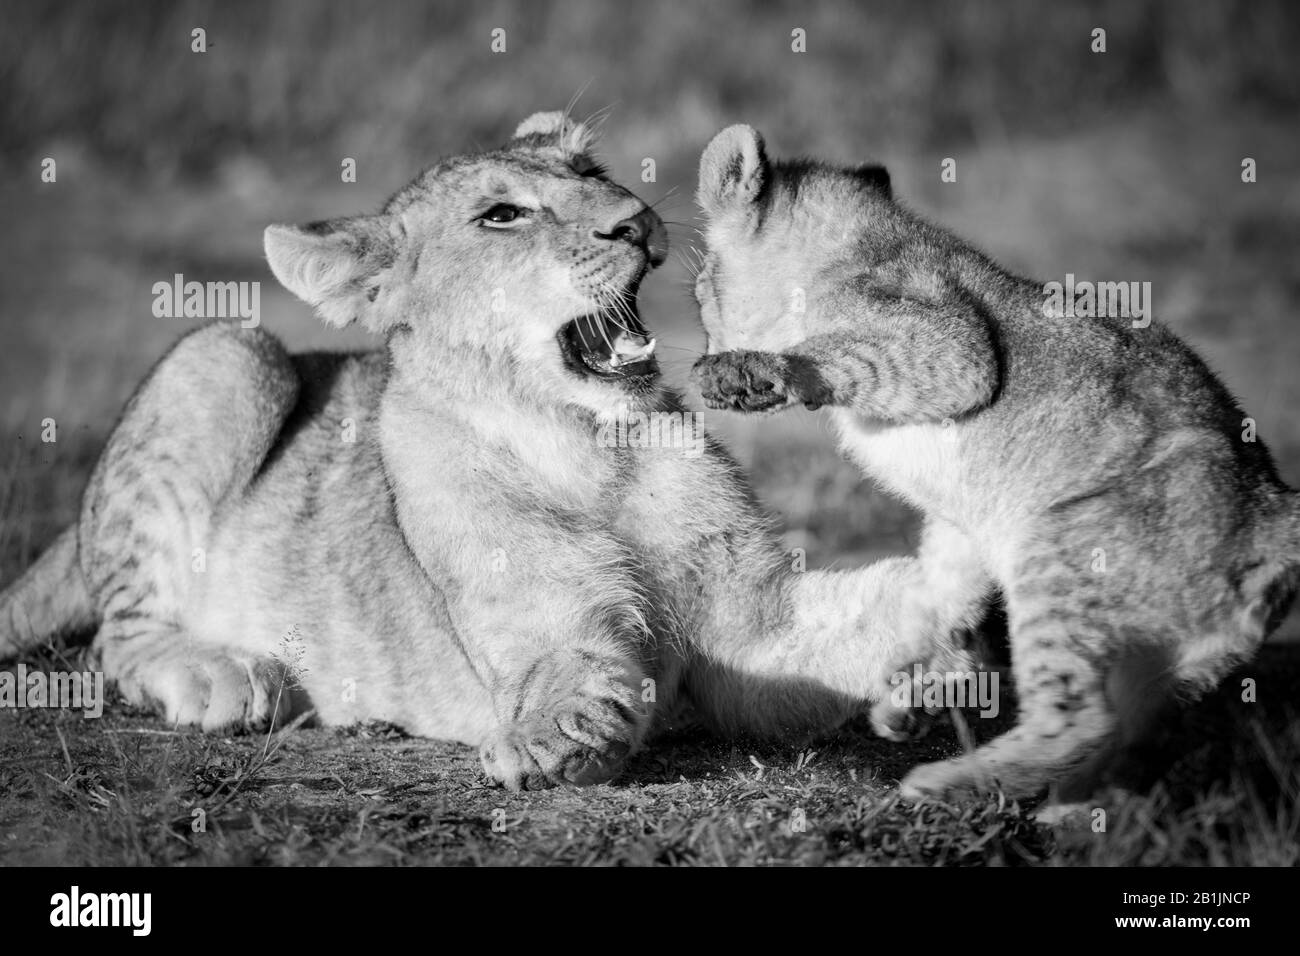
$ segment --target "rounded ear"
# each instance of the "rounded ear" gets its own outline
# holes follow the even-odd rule
[[[513,137],[514,141],[529,141],[533,145],[546,145],[557,146],[569,154],[585,154],[595,146],[596,133],[584,123],[574,120],[562,111],[537,112],[519,124]]]
[[[890,175],[885,167],[877,163],[872,162],[859,165],[852,170],[855,177],[874,191],[886,198],[892,198],[892,187]]]
[[[719,132],[707,146],[701,158],[697,199],[707,214],[712,215],[732,207],[749,205],[757,201],[769,177],[770,171],[762,137],[755,129],[746,125],[734,125]]]
[[[341,327],[367,312],[368,306],[375,300],[397,257],[398,248],[390,229],[389,216],[378,215],[329,220],[301,226],[273,225],[267,227],[264,234],[264,247],[271,271],[286,289],[312,306],[326,323]],[[377,332],[379,323],[372,319],[365,324]]]

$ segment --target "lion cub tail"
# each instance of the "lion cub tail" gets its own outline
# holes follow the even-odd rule
[[[0,594],[0,661],[8,660],[42,644],[48,639],[90,629],[97,623],[97,616],[78,562],[76,527],[66,528],[45,552],[23,575]]]

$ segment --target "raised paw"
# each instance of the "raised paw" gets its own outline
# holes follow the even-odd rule
[[[618,697],[575,696],[498,728],[481,745],[480,754],[482,765],[488,776],[512,790],[535,790],[561,784],[584,786],[606,782],[620,770],[624,760],[638,739],[643,716],[637,712],[631,694]]]
[[[828,397],[818,375],[809,363],[794,356],[765,352],[740,350],[707,355],[698,360],[693,369],[693,375],[705,404],[712,408],[746,411],[772,411],[800,402],[813,409],[825,403]]]
[[[290,709],[291,694],[287,688],[282,691],[283,667],[271,658],[218,649],[194,648],[187,651],[178,650],[134,663],[127,661],[107,674],[117,682],[120,691],[131,703],[156,709],[168,723],[183,726],[197,726],[206,732],[219,732],[266,729],[275,713],[279,725]]]

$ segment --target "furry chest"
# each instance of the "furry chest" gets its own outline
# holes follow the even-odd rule
[[[968,514],[972,503],[963,500],[961,493],[961,438],[959,425],[934,423],[899,425],[863,420],[849,412],[839,410],[836,414],[843,450],[869,475],[888,489],[927,513],[946,515],[951,513]]]

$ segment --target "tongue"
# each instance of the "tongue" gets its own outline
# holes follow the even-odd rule
[[[633,335],[625,331],[621,331],[612,341],[612,352],[609,363],[612,368],[616,368],[626,365],[646,361],[652,357],[656,344],[656,340],[639,334]]]

